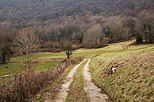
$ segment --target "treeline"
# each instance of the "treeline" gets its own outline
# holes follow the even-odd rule
[[[2,23],[0,26],[0,63],[4,63],[9,62],[10,58],[12,57],[13,53],[12,47],[13,45],[12,46],[13,38],[14,38],[16,33],[16,29],[15,29],[9,25],[5,24],[3,25]]]
[[[146,43],[152,43],[154,35],[153,34],[153,21],[152,14],[145,13],[138,15],[138,17],[124,16],[111,16],[107,17],[99,16],[92,16],[90,15],[84,18],[81,18],[72,16],[72,18],[66,18],[66,21],[62,22],[59,24],[54,24],[56,25],[51,24],[43,26],[37,27],[34,29],[38,32],[37,33],[42,40],[46,42],[53,43],[50,45],[55,45],[56,48],[58,46],[54,43],[58,43],[63,44],[67,41],[70,41],[75,44],[77,44],[83,47],[88,48],[96,48],[105,46],[109,43],[110,43],[129,40],[130,38],[135,37],[136,37],[138,33],[144,40],[145,38]]]
[[[83,18],[78,16],[73,16],[65,18],[65,20],[59,20],[59,22],[55,23],[44,23],[41,25],[34,24],[29,26],[24,26],[5,23],[1,23],[0,28],[0,41],[1,39],[0,46],[0,62],[3,63],[9,61],[14,52],[14,42],[18,37],[20,32],[24,31],[24,28],[30,29],[32,30],[27,32],[30,33],[34,33],[32,34],[38,36],[40,46],[38,46],[42,49],[49,49],[46,51],[49,51],[57,49],[62,49],[66,42],[69,41],[73,44],[78,45],[78,47],[93,48],[97,48],[105,46],[109,43],[123,41],[131,39],[133,37],[137,37],[137,43],[153,43],[154,34],[154,30],[152,29],[154,25],[153,15],[149,13],[145,12],[144,12],[137,16],[139,17],[125,16],[108,16],[110,17],[97,16],[87,15],[87,16]],[[33,45],[29,45],[30,48]],[[22,37],[23,39],[27,37]],[[57,52],[61,51],[63,50],[59,50]],[[33,47],[36,44],[34,43]],[[33,42],[32,39],[31,42]],[[26,52],[21,52],[24,53]]]

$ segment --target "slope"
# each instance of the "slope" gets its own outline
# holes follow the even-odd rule
[[[154,98],[153,99],[154,87],[154,60],[153,62],[154,56],[154,49],[153,45],[145,45],[148,47],[144,49],[136,50],[135,49],[131,51],[130,49],[124,51],[114,52],[115,53],[110,52],[105,54],[101,54],[100,56],[96,56],[98,57],[92,59],[90,66],[92,74],[92,76],[96,82],[98,84],[102,87],[117,101],[127,101],[125,102],[132,101],[139,101],[146,102],[148,101],[153,102]],[[111,68],[116,68],[116,70],[114,73]],[[140,47],[138,46],[133,46],[136,47]],[[142,46],[144,45],[139,45]]]

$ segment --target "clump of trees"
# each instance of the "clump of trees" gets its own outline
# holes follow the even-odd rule
[[[1,24],[0,27],[0,63],[3,63],[4,64],[9,62],[11,57],[13,56],[13,48],[12,50],[13,46],[13,38],[16,32],[16,31],[11,25],[5,24]]]
[[[145,41],[143,42],[145,43],[153,43],[154,34],[154,30],[152,29],[154,25],[154,21],[152,15],[153,14],[150,14],[146,13],[146,14],[144,13],[140,15],[138,21],[138,26],[137,30],[140,32],[140,36],[136,35],[140,38],[141,35]],[[140,41],[142,42],[144,41]]]
[[[11,42],[6,43],[8,44],[2,45],[1,44],[0,55],[0,63],[4,64],[10,61],[10,59],[13,54],[12,46]]]
[[[136,38],[136,44],[142,44],[143,40],[141,35],[139,34],[141,33],[137,33]]]
[[[88,29],[87,30],[84,35],[84,38],[83,38],[85,46],[88,48],[90,48],[97,47],[95,48],[100,47],[101,47],[107,44],[105,43],[104,39],[105,35],[102,28],[100,24],[96,24],[94,25]]]

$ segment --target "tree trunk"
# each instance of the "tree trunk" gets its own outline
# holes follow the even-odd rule
[[[68,53],[67,56],[69,60],[70,58],[69,54]]]
[[[2,53],[2,63],[4,64],[6,62],[6,58],[4,57],[6,57],[5,53]]]
[[[28,60],[28,68],[30,71],[30,62]]]
[[[31,64],[30,60],[30,56],[28,52],[27,53],[27,64],[29,71],[30,69],[30,62]]]

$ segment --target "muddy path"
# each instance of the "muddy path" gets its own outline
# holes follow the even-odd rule
[[[83,59],[85,60],[83,61],[74,67],[69,73],[63,81],[62,79],[62,84],[59,89],[56,90],[58,90],[57,94],[56,94],[54,99],[49,99],[44,102],[65,102],[66,99],[68,95],[69,87],[74,79],[73,77],[76,71],[82,63],[87,59]]]
[[[83,69],[83,73],[84,87],[84,91],[85,91],[87,95],[87,99],[88,98],[90,102],[112,102],[110,98],[107,94],[101,92],[102,90],[95,85],[92,81],[92,79],[89,68],[90,58],[86,64]]]

